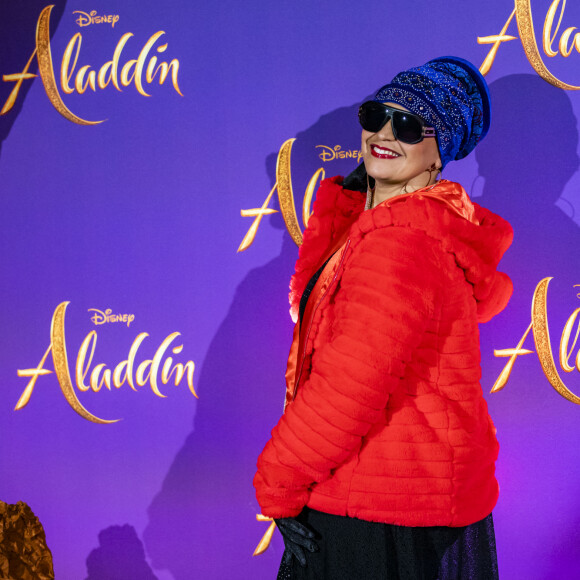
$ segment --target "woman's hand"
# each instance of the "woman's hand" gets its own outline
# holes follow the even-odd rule
[[[315,534],[294,518],[283,518],[275,519],[276,524],[283,537],[285,548],[283,559],[286,564],[290,564],[292,555],[294,555],[302,567],[306,567],[306,558],[303,548],[313,552],[319,551],[318,545],[312,539]]]

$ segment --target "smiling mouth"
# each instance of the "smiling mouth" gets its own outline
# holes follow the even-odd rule
[[[373,143],[370,148],[371,154],[375,157],[382,159],[394,159],[399,157],[401,155],[387,148],[381,147]]]

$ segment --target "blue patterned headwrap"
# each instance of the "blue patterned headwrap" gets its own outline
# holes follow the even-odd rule
[[[374,101],[391,102],[401,105],[422,118],[429,125],[436,129],[438,145],[443,168],[449,161],[462,159],[469,154],[487,133],[490,125],[491,113],[489,91],[485,80],[477,68],[466,60],[456,57],[442,57],[430,61],[426,64],[397,74],[389,84],[384,86],[375,94]]]

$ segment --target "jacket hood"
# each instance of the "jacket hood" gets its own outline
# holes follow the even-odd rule
[[[342,189],[342,177],[334,177],[323,181],[318,191],[312,214],[303,238],[295,273],[290,284],[291,313],[294,319],[298,311],[298,304],[303,291],[310,278],[320,266],[320,261],[329,247],[350,227],[349,238],[361,236],[377,228],[392,227],[409,227],[423,230],[431,237],[440,242],[444,251],[452,253],[458,266],[464,271],[466,280],[472,285],[474,298],[477,302],[478,322],[486,322],[501,311],[507,304],[513,290],[512,282],[507,275],[497,270],[501,258],[512,242],[513,231],[509,223],[499,216],[471,201],[459,184],[445,180],[440,181],[434,186],[392,198],[369,211],[363,211],[365,198],[361,192]]]
[[[450,234],[453,238],[453,243],[448,244],[448,248],[455,256],[457,264],[464,270],[467,281],[472,284],[474,297],[477,303],[478,322],[486,322],[504,309],[512,295],[513,287],[511,280],[507,275],[497,269],[502,257],[513,241],[513,230],[510,224],[498,215],[474,203],[476,224],[453,219]]]

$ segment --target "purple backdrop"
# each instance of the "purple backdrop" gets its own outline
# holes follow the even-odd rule
[[[258,508],[251,483],[257,457],[282,409],[284,367],[291,333],[286,292],[297,251],[279,212],[264,217],[248,250],[235,252],[255,218],[240,216],[240,210],[260,207],[275,183],[276,156],[282,143],[293,136],[292,179],[299,217],[306,184],[319,167],[329,176],[351,172],[357,159],[330,158],[329,150],[356,151],[360,146],[356,105],[400,70],[449,53],[481,64],[491,48],[476,38],[499,34],[515,5],[508,0],[395,3],[311,2],[161,2],[148,0],[82,2],[55,0],[50,20],[51,49],[57,89],[65,106],[80,119],[106,121],[87,126],[68,121],[51,103],[41,77],[23,79],[13,107],[0,118],[0,163],[3,331],[0,402],[0,501],[26,501],[43,523],[58,579],[110,579],[273,578],[283,550],[278,535],[262,557],[250,557],[267,524],[254,521]],[[519,39],[502,43],[488,76],[494,107],[492,131],[473,156],[446,169],[445,178],[460,181],[475,199],[512,222],[516,238],[501,267],[514,279],[515,293],[506,311],[481,328],[484,393],[488,393],[508,359],[494,357],[493,350],[515,348],[529,324],[533,291],[542,278],[551,277],[547,309],[556,366],[567,388],[580,394],[579,370],[563,373],[557,356],[563,327],[578,305],[578,248],[580,244],[580,186],[577,119],[580,95],[548,84],[533,68]],[[501,578],[507,579],[573,578],[580,564],[577,530],[580,523],[580,453],[577,441],[580,407],[557,393],[550,385],[535,353],[518,357],[505,389],[486,397],[502,444],[497,470],[502,495],[494,512]],[[175,331],[173,363],[195,362],[195,399],[185,380],[159,385],[160,398],[148,384],[81,392],[75,383],[75,366],[80,345],[91,330],[97,335],[90,371],[101,362],[111,369],[127,358],[138,334],[147,333],[135,356],[136,366],[152,357],[165,339]],[[77,32],[78,59],[69,86],[86,64],[84,82],[112,58],[118,42],[128,32],[117,73],[160,30],[142,70],[144,97],[133,83],[65,93],[60,68],[67,45]],[[0,4],[0,75],[22,73],[34,50],[37,21],[47,3],[32,1]],[[18,370],[35,369],[50,344],[53,311],[69,301],[63,326],[75,397],[93,415],[119,422],[99,425],[80,416],[69,404],[54,373],[39,376],[26,407],[14,410],[30,378],[16,375]],[[564,29],[580,24],[580,7],[547,0],[530,0],[539,51],[550,72],[567,83],[580,85],[579,52],[548,57],[541,36],[549,6],[557,8],[549,36],[556,51]],[[145,82],[151,55],[178,68],[176,77]],[[135,316],[132,322],[93,323],[91,309]],[[7,102],[16,80],[0,81],[0,107]],[[86,24],[91,12],[110,20]],[[37,58],[33,58],[27,73],[38,74]],[[519,37],[515,19],[506,33]],[[523,347],[536,351],[531,333]],[[53,370],[51,354],[43,367]]]

